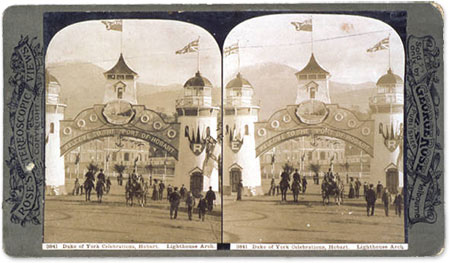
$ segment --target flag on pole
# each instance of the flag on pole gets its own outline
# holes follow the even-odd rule
[[[219,167],[219,157],[221,153],[221,144],[216,140],[210,136],[206,139],[207,142],[205,159],[203,163],[203,174],[207,176],[207,177],[211,177],[212,174],[214,170],[218,171]]]
[[[234,43],[236,44],[233,44],[229,46],[224,48],[224,55],[227,56],[231,55],[232,54],[238,54],[239,52],[239,48],[238,43]]]
[[[199,39],[198,39],[191,42],[183,48],[179,50],[176,51],[175,54],[184,54],[189,53],[198,52],[199,44]]]
[[[109,31],[111,30],[115,31],[119,31],[122,32],[123,27],[122,20],[113,20],[111,21],[100,21],[107,27],[105,28]]]
[[[389,49],[389,37],[386,37],[377,43],[371,48],[367,49],[367,52],[377,52],[377,51]]]
[[[80,161],[80,154],[79,152],[76,156],[75,163],[76,166]]]
[[[291,22],[292,25],[294,25],[296,31],[305,31],[312,32],[312,20],[311,18],[301,22]]]

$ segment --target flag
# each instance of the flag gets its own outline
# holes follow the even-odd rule
[[[227,56],[231,55],[232,54],[238,54],[239,52],[239,48],[238,43],[234,43],[236,44],[233,44],[229,46],[224,48],[224,55]]]
[[[221,153],[221,144],[216,140],[210,136],[206,139],[207,142],[205,159],[203,163],[203,174],[207,176],[207,177],[211,177],[211,176],[215,169],[217,172],[219,168],[219,157]]]
[[[183,48],[175,52],[175,54],[185,54],[187,53],[198,52],[199,44],[199,39],[198,39],[191,42]]]
[[[111,30],[118,31],[122,32],[123,27],[122,24],[122,20],[113,20],[111,21],[100,21],[107,27],[105,28],[109,31]]]
[[[367,52],[376,52],[382,50],[389,49],[389,37],[386,37],[377,43],[371,48],[367,49]]]
[[[272,153],[271,162],[272,166],[275,162],[275,155],[276,154]]]
[[[75,163],[76,166],[80,161],[80,154],[79,152],[76,156]]]
[[[312,32],[312,19],[308,19],[302,22],[291,22],[292,25],[294,25],[296,31],[305,31]]]

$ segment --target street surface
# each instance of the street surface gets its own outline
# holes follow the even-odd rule
[[[280,202],[281,196],[270,196],[244,197],[242,201],[235,201],[235,197],[224,197],[224,226],[224,243],[351,243],[399,243],[405,241],[403,217],[395,216],[394,206],[390,206],[389,217],[385,216],[384,209],[381,204],[381,200],[377,200],[374,216],[368,217],[364,199],[344,199],[344,204],[337,206],[334,202],[334,198],[330,200],[330,205],[323,205],[319,185],[309,185],[306,194],[299,197],[299,203],[294,203],[292,195],[288,195],[287,202]]]
[[[91,196],[91,202],[84,202],[84,196],[46,196],[45,203],[44,228],[44,242],[52,243],[65,242],[82,243],[86,242],[111,243],[188,243],[192,242],[199,243],[216,243],[221,241],[221,228],[220,205],[216,206],[212,214],[207,214],[204,222],[199,221],[198,214],[194,213],[192,222],[188,220],[185,204],[181,203],[177,220],[170,220],[169,211],[169,203],[165,198],[161,201],[154,201],[150,199],[152,190],[150,191],[146,207],[141,207],[136,205],[132,207],[125,205],[124,186],[119,186],[114,180],[111,192],[103,197],[103,202],[98,204],[95,190]],[[67,186],[68,190],[73,188]]]

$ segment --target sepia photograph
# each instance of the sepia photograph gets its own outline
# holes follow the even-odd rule
[[[224,69],[223,106],[223,237],[225,243],[405,243],[403,158],[404,50],[400,37],[390,26],[376,19],[350,15],[312,14],[281,14],[263,16],[247,20],[234,27],[226,38],[223,50]],[[243,245],[237,249],[252,249]]]
[[[211,34],[198,26],[180,21],[150,20],[96,20],[76,23],[62,29],[50,40],[46,55],[46,76],[45,205],[43,243],[221,243],[221,202],[219,172],[221,145],[218,137],[221,99],[221,51]]]

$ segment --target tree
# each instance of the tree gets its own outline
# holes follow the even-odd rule
[[[322,165],[318,164],[311,163],[309,166],[309,168],[314,174],[318,176],[318,174],[320,171],[321,166]]]
[[[284,172],[285,171],[287,171],[288,174],[291,174],[294,170],[293,165],[289,164],[290,163],[285,163],[283,167]]]
[[[125,170],[126,166],[121,164],[115,164],[114,166],[114,170],[118,173],[122,175]]]
[[[93,163],[92,161],[87,167],[88,170],[93,171],[94,175],[99,169],[98,165]]]

